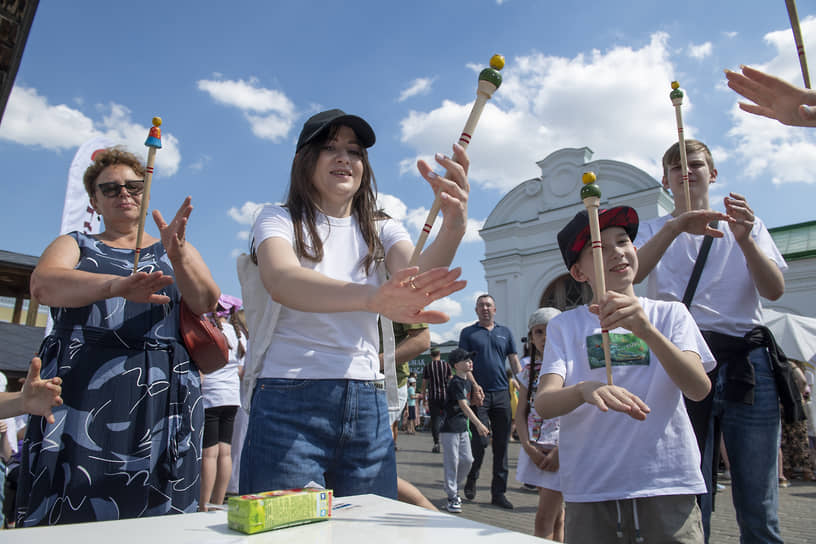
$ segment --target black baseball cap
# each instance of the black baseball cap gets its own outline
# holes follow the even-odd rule
[[[581,210],[557,235],[557,240],[568,271],[578,259],[580,253],[590,239],[588,210]],[[598,211],[600,231],[615,226],[624,228],[629,237],[633,242],[637,234],[639,223],[638,215],[633,208],[626,205]]]
[[[458,348],[448,353],[448,362],[450,366],[454,366],[456,363],[464,361],[469,359],[472,361],[476,354],[476,351],[468,351]]]
[[[332,125],[346,125],[353,129],[363,147],[368,148],[374,145],[376,139],[374,131],[368,123],[360,117],[347,114],[339,109],[332,109],[315,114],[305,122],[298,139],[296,150],[297,152],[305,145],[311,141]]]

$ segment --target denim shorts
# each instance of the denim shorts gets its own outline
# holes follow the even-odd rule
[[[372,382],[352,380],[312,380],[265,378],[258,380],[253,394],[246,438],[241,457],[239,489],[241,494],[302,487],[312,481],[334,491],[335,497],[371,493],[390,498],[397,497],[397,478],[393,438],[390,429],[386,393]]]

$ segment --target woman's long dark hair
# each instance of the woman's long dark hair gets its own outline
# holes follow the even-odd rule
[[[297,152],[292,165],[288,195],[285,205],[290,214],[294,230],[296,256],[319,262],[324,257],[323,244],[317,229],[316,218],[319,210],[316,204],[318,195],[312,179],[319,155],[323,146],[334,138],[341,125],[334,125],[327,130],[325,137],[313,139]],[[384,218],[376,209],[377,187],[366,149],[361,147],[364,168],[360,187],[352,200],[352,212],[356,217],[364,240],[369,251],[360,263],[369,275],[376,260],[382,258],[383,250],[375,220]],[[308,241],[304,236],[303,228],[304,224],[308,233]]]

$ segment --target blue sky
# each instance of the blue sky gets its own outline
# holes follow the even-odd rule
[[[670,81],[677,78],[688,95],[683,109],[687,135],[705,140],[713,148],[720,176],[711,196],[717,210],[726,191],[745,193],[756,212],[772,227],[813,220],[816,136],[805,129],[789,128],[738,111],[736,95],[725,87],[722,70],[749,63],[800,84],[801,78],[784,2],[698,1],[668,4],[646,0],[615,3],[596,0],[575,3],[516,0],[444,0],[404,3],[375,1],[225,2],[118,2],[41,0],[0,130],[0,160],[3,165],[2,249],[36,255],[58,234],[68,169],[78,145],[94,135],[106,135],[144,156],[143,142],[152,116],[162,115],[164,148],[158,152],[151,207],[171,216],[186,194],[193,195],[194,210],[187,236],[200,250],[224,292],[240,295],[234,257],[246,248],[251,214],[258,204],[283,200],[297,136],[304,120],[317,111],[335,106],[368,119],[378,135],[370,154],[384,206],[416,235],[434,198],[414,167],[416,158],[449,151],[460,132],[475,96],[477,73],[495,52],[505,55],[504,82],[486,108],[471,144],[470,230],[453,264],[463,266],[468,288],[436,305],[452,314],[450,323],[431,328],[435,341],[457,338],[460,328],[474,320],[473,300],[487,288],[481,263],[485,251],[477,231],[500,198],[518,184],[540,174],[535,163],[561,147],[590,146],[596,159],[625,160],[658,177],[661,153],[677,138],[674,111],[668,98]],[[810,4],[799,2],[807,51],[816,63],[816,12]]]

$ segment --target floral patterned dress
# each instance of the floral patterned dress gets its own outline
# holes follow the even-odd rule
[[[198,502],[203,418],[199,375],[180,339],[179,314],[180,293],[174,283],[161,291],[172,299],[165,305],[129,302],[123,298],[111,298],[78,308],[51,308],[55,328],[40,347],[44,379],[57,375],[63,378],[63,405],[53,410],[55,424],[48,424],[43,417],[32,417],[24,442],[16,509],[17,526],[47,525],[130,518],[196,511]],[[110,247],[92,237],[73,232],[81,252],[77,270],[126,276],[131,273],[135,251]],[[160,241],[141,251],[139,271],[173,274],[172,266]]]

